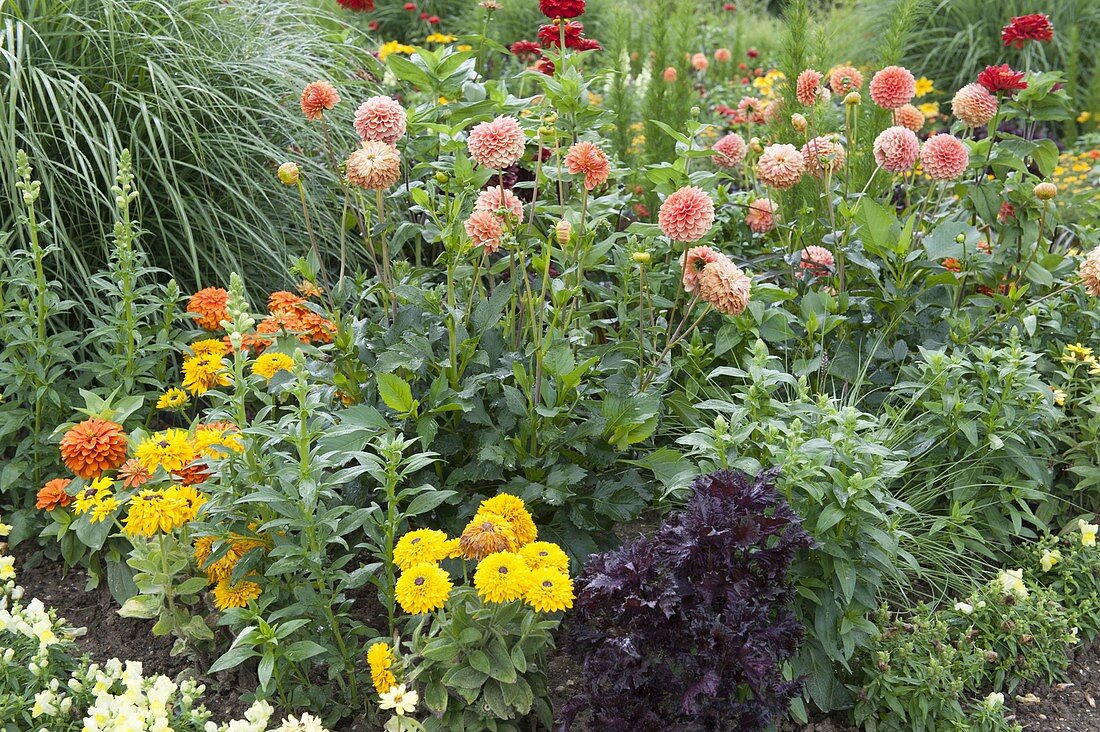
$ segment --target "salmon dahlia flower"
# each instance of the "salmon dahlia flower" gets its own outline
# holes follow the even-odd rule
[[[495,212],[487,210],[475,210],[464,223],[464,228],[474,245],[482,247],[491,254],[499,250],[504,232],[503,224]]]
[[[817,179],[827,173],[831,175],[836,173],[845,163],[845,151],[838,139],[834,136],[819,136],[809,140],[802,146],[801,153],[804,159],[804,168]]]
[[[985,87],[977,83],[970,83],[958,90],[952,100],[952,113],[970,127],[978,127],[988,124],[998,112],[998,100]]]
[[[375,96],[367,99],[356,110],[354,120],[354,128],[364,142],[371,141],[379,141],[393,145],[406,133],[407,114],[403,107],[389,96]]]
[[[689,186],[680,189],[668,196],[661,206],[658,213],[658,222],[663,232],[673,241],[692,242],[701,239],[708,233],[713,223],[715,211],[712,199],[701,189]]]
[[[324,111],[333,109],[339,102],[340,98],[335,88],[328,81],[316,81],[307,84],[302,93],[300,101],[300,109],[308,120],[317,120],[322,118]]]
[[[846,94],[852,91],[857,91],[862,88],[863,76],[859,70],[849,65],[844,65],[833,68],[829,76],[829,85],[833,92],[837,94]]]
[[[696,293],[698,289],[698,276],[708,264],[718,261],[723,255],[717,252],[708,246],[698,246],[686,250],[681,256],[679,260],[682,270],[682,283],[685,291],[692,294]]]
[[[517,219],[521,219],[523,215],[523,205],[519,198],[507,188],[502,188],[498,185],[482,190],[475,201],[474,211],[487,211],[494,214],[498,214],[502,211]]]
[[[749,210],[746,216],[746,223],[752,231],[759,234],[763,234],[772,230],[775,225],[774,215],[778,208],[777,204],[769,198],[759,198],[749,204]]]
[[[766,147],[757,162],[756,169],[757,178],[765,185],[778,189],[787,189],[796,184],[801,178],[805,162],[802,154],[798,148],[789,144],[774,144]]]
[[[919,132],[923,127],[926,120],[924,114],[916,107],[909,102],[893,110],[893,116],[894,124],[905,127],[915,132]]]
[[[796,79],[796,98],[800,104],[808,107],[813,105],[818,101],[822,88],[821,83],[823,75],[810,67],[801,72]]]
[[[497,170],[511,166],[521,159],[525,151],[526,138],[517,120],[511,117],[500,116],[489,122],[483,122],[477,125],[470,131],[467,144],[471,157],[481,166]]]
[[[698,292],[701,298],[723,314],[735,316],[744,312],[750,299],[751,279],[727,257],[721,256],[717,261],[707,264],[699,275],[698,282],[699,287]]]
[[[800,269],[808,271],[811,275],[818,276],[827,276],[832,269],[835,263],[833,254],[827,249],[823,247],[815,245],[810,245],[801,250],[798,260]]]
[[[920,152],[920,156],[922,168],[932,179],[944,181],[958,179],[965,171],[969,162],[969,151],[965,144],[957,138],[948,134],[935,134],[925,141]]]
[[[716,153],[712,159],[716,166],[723,168],[731,168],[740,165],[744,160],[747,150],[747,146],[743,137],[735,132],[724,136],[714,143],[712,148]]]
[[[349,156],[346,163],[346,176],[350,183],[369,190],[381,190],[393,185],[400,179],[400,157],[398,151],[390,144],[376,140],[369,140]]]
[[[899,66],[888,66],[878,72],[873,76],[869,86],[869,90],[872,100],[881,107],[885,109],[895,109],[907,103],[916,95],[916,81],[913,75],[909,70]]]
[[[877,136],[874,142],[873,149],[876,162],[887,171],[894,173],[899,173],[911,169],[916,162],[920,152],[920,143],[913,131],[901,126],[894,126],[886,129]]]
[[[1082,281],[1088,294],[1094,297],[1100,297],[1100,248],[1093,248],[1080,264],[1078,274]]]
[[[597,146],[591,142],[584,141],[573,144],[569,149],[564,159],[565,166],[572,175],[583,174],[585,189],[590,191],[607,181],[610,171],[609,161],[605,153]]]

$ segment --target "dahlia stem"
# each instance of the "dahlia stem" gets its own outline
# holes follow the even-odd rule
[[[383,191],[379,187],[376,191],[376,199],[379,225],[382,249],[383,281],[387,302],[387,313],[392,309],[392,317],[396,319],[396,299],[393,292],[391,277],[390,259],[384,221],[384,200]]]

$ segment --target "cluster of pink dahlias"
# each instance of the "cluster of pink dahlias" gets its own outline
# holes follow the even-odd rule
[[[519,198],[509,190],[498,185],[486,189],[480,192],[475,202],[474,210],[464,223],[464,228],[474,245],[482,248],[489,254],[497,252],[500,248],[507,226],[513,225],[523,218],[523,205]]]
[[[833,254],[826,248],[815,245],[810,245],[801,250],[798,256],[798,265],[800,269],[807,271],[811,275],[820,277],[827,276],[832,270],[835,264]]]
[[[681,258],[684,285],[686,290],[696,295],[719,311],[727,315],[736,316],[744,312],[748,305],[751,292],[751,279],[726,256],[706,246],[689,249]]]
[[[816,178],[822,177],[826,173],[830,175],[835,174],[845,163],[845,151],[838,138],[834,136],[821,136],[810,139],[803,146],[801,150],[804,161],[804,169]]]

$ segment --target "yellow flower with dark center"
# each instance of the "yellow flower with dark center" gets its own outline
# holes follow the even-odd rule
[[[513,552],[498,552],[487,557],[478,564],[474,577],[474,585],[483,600],[496,603],[508,602],[523,598],[528,588],[531,571],[521,555]]]
[[[393,665],[395,658],[389,645],[384,642],[376,642],[369,647],[367,654],[367,661],[370,669],[372,681],[376,690],[379,694],[384,693],[396,685],[396,678],[391,669]]]
[[[154,473],[159,466],[169,473],[181,470],[188,464],[197,457],[189,436],[185,430],[172,428],[155,433],[144,440],[135,448],[135,456],[149,473]]]
[[[244,448],[239,431],[234,424],[226,422],[214,422],[197,425],[192,442],[193,448],[198,456],[221,459],[229,455],[222,447],[228,448],[238,453],[242,452]]]
[[[182,506],[183,523],[193,520],[201,507],[207,500],[207,496],[190,485],[174,484],[163,493],[167,499],[180,502]]]
[[[251,367],[252,372],[260,375],[269,380],[280,371],[291,371],[294,365],[294,361],[292,357],[286,354],[268,351],[258,357]]]
[[[177,387],[170,387],[157,399],[156,408],[162,410],[167,410],[178,409],[186,406],[189,401],[189,395],[184,390]]]
[[[530,569],[552,568],[564,573],[568,573],[569,567],[569,559],[566,553],[555,543],[538,541],[526,545],[520,549],[520,554]]]
[[[406,533],[401,537],[394,548],[393,561],[401,570],[406,570],[418,564],[425,563],[434,564],[447,557],[448,551],[447,543],[448,539],[444,532],[432,529],[420,529]]]
[[[423,614],[442,607],[448,598],[453,585],[447,572],[435,564],[423,563],[404,571],[396,582],[395,593],[396,600],[405,612],[412,614]]]
[[[115,511],[119,506],[118,500],[111,495],[107,495],[100,499],[98,503],[92,507],[89,521],[93,524],[103,521],[111,517]]]
[[[567,575],[555,569],[549,568],[543,568],[531,571],[527,590],[524,597],[525,601],[538,612],[558,612],[572,608],[574,594],[572,582]]]
[[[226,386],[231,383],[228,375],[225,371],[225,363],[220,355],[211,353],[190,357],[185,359],[182,367],[184,388],[196,395],[202,395],[212,388]]]
[[[72,505],[75,513],[81,515],[93,509],[104,499],[110,496],[114,482],[111,478],[101,477],[94,480],[88,485],[83,488],[74,496]]]
[[[512,523],[500,515],[489,513],[479,513],[465,528],[460,538],[460,548],[463,556],[469,559],[480,560],[494,553],[504,551],[513,551],[518,547]]]
[[[206,573],[210,582],[215,583],[230,577],[236,565],[245,554],[254,549],[268,547],[262,540],[231,533],[227,541],[228,546],[219,545],[217,559],[212,559],[215,543],[218,538],[213,536],[197,537],[194,542],[194,554],[197,567]]]
[[[164,491],[144,489],[131,498],[123,530],[131,536],[152,536],[159,532],[167,533],[186,522],[187,508],[182,501]]]
[[[188,345],[195,356],[200,356],[213,354],[221,358],[230,353],[230,346],[220,339],[204,339]]]
[[[254,582],[246,580],[233,584],[227,579],[223,579],[216,584],[213,591],[215,606],[222,611],[232,608],[244,607],[251,601],[261,597],[261,586]]]
[[[537,528],[523,500],[511,494],[503,493],[486,500],[481,503],[475,516],[485,513],[495,514],[506,519],[511,523],[518,547],[534,541],[537,537]]]

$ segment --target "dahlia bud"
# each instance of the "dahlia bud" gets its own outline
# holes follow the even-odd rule
[[[861,104],[861,95],[857,91],[852,91],[847,94],[844,99],[844,104],[851,106],[855,106]]]
[[[763,146],[759,138],[753,136],[749,143],[749,147],[755,152],[759,153],[763,151]]]
[[[808,122],[804,115],[797,113],[791,114],[791,126],[799,133],[805,132],[808,126]]]
[[[632,256],[633,261],[642,264],[646,264],[650,263],[651,259],[651,254],[647,251],[639,251],[633,253]]]
[[[1046,201],[1054,198],[1057,194],[1058,190],[1056,185],[1052,183],[1044,181],[1036,185],[1033,190],[1034,195],[1040,200]]]
[[[449,181],[449,177],[447,173],[443,171],[437,171],[435,174],[435,178],[438,183],[443,184],[447,183]]]
[[[955,239],[956,243],[957,243],[961,244],[965,242],[965,234],[961,233],[957,235]]]
[[[693,119],[697,119],[701,111],[699,106],[693,106],[690,110],[690,117]]]
[[[297,164],[292,162],[288,162],[282,164],[278,169],[277,174],[280,181],[287,186],[292,186],[298,184],[300,177],[300,170]]]
[[[571,238],[572,232],[572,224],[566,219],[559,220],[555,226],[555,237],[560,246],[564,246],[568,244]]]

